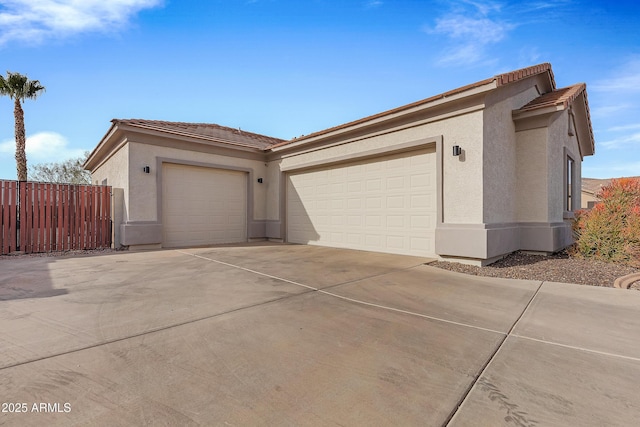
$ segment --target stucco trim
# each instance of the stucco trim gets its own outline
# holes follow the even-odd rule
[[[580,209],[581,201],[577,196],[579,195],[581,190],[578,184],[580,181],[580,175],[577,171],[579,159],[583,157],[577,157],[573,151],[564,145],[563,150],[563,192],[562,190],[563,198],[563,218],[571,218],[574,211]],[[567,168],[568,158],[572,159],[574,166],[571,191],[572,195],[572,210],[568,210],[566,205],[567,197],[567,191],[568,185],[567,180],[568,172]]]
[[[382,130],[371,132],[366,132],[366,127],[362,129],[362,133],[352,137],[344,139],[339,139],[330,135],[326,135],[321,138],[315,138],[311,140],[305,140],[304,144],[294,143],[272,149],[268,160],[274,160],[280,158],[284,158],[326,149],[331,147],[338,146],[376,137],[390,134],[436,122],[445,120],[482,110],[485,108],[484,99],[471,98],[465,100],[467,107],[461,106],[445,113],[437,114],[421,120],[413,120],[408,123],[396,124],[390,123]],[[291,153],[280,153],[286,151]]]
[[[156,222],[140,221],[134,221],[130,222],[126,222],[120,225],[121,244],[127,246],[144,245],[159,244],[162,242],[162,224]]]
[[[95,171],[104,165],[124,147],[128,144],[128,140],[124,135],[119,143],[113,145],[110,152],[100,162],[96,164],[91,168],[91,172]],[[86,169],[88,167],[82,166]]]
[[[551,253],[559,251],[573,243],[571,225],[565,222],[555,223],[524,223],[480,224],[442,224],[436,230],[436,253],[445,257],[468,258],[480,260],[485,260],[503,256],[512,252],[520,250]]]
[[[358,153],[328,157],[323,159],[285,167],[281,168],[281,172],[290,172],[335,165],[337,164],[365,160],[377,157],[404,152],[412,151],[437,143],[439,139],[441,140],[442,136],[423,138],[394,145],[381,147],[363,151]]]
[[[134,131],[130,131],[131,135],[127,135],[127,139],[131,142],[142,144],[171,148],[194,152],[198,152],[252,160],[265,161],[265,154],[262,150],[251,148],[224,145],[223,143],[214,143],[204,142],[186,137],[180,138],[173,135],[169,136],[158,133],[157,135],[138,132],[133,136]]]
[[[435,137],[436,151],[436,157],[435,161],[436,165],[436,231],[444,223],[444,203],[444,170],[443,135]],[[434,241],[435,248],[437,248],[437,246]]]
[[[265,226],[265,237],[268,239],[283,239],[282,226],[282,220],[264,220]]]
[[[568,222],[559,222],[557,223],[527,223],[521,224],[520,229],[521,250],[530,251],[552,253],[563,249],[570,245],[574,242],[572,232],[571,224]]]

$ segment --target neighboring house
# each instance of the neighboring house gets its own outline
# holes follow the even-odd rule
[[[557,89],[550,63],[545,63],[500,75],[385,112],[291,140],[282,140],[212,124],[178,123],[148,120],[113,120],[111,127],[84,164],[92,173],[92,181],[121,188],[115,220],[116,242],[134,248],[180,247],[252,241],[262,239],[431,257],[438,257],[485,265],[517,249],[551,254],[573,242],[569,220],[580,206],[581,160],[595,151],[585,84]]]
[[[588,209],[592,208],[596,204],[601,200],[597,196],[602,187],[609,185],[614,178],[604,179],[586,178],[582,178],[581,197],[581,208]],[[640,179],[640,176],[630,178]]]
[[[586,178],[582,178],[581,185],[581,208],[585,209],[589,209],[593,207],[599,200],[596,196],[602,187],[606,185],[610,182],[610,179],[602,179]]]

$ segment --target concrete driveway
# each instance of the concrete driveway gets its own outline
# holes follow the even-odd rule
[[[51,425],[292,425],[544,426],[636,425],[640,415],[640,292],[564,284],[469,277],[424,266],[428,259],[308,246],[259,244],[243,246],[156,251],[69,258],[0,259],[0,425],[32,426]]]

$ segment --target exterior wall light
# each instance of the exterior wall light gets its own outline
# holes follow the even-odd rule
[[[263,183],[263,178],[258,178],[257,181],[259,183]]]
[[[151,173],[150,172],[150,167],[148,166],[144,166],[143,168],[143,172],[147,174]]]
[[[453,147],[453,156],[460,156],[462,152],[461,146],[455,145]]]

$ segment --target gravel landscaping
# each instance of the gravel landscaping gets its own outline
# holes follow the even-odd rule
[[[429,265],[452,271],[480,276],[572,283],[596,286],[612,287],[615,280],[622,276],[640,272],[640,269],[625,265],[585,259],[569,255],[566,251],[549,256],[528,254],[521,252],[516,252],[486,267],[481,267],[449,262],[434,262]],[[637,281],[630,288],[639,289],[640,285]]]
[[[0,256],[0,261],[14,259],[18,257],[53,257],[74,256],[93,255],[106,254],[116,252],[120,250],[108,248],[100,248],[102,249],[80,250],[54,251],[50,252],[35,253],[25,254],[21,252],[17,252],[6,255]]]

